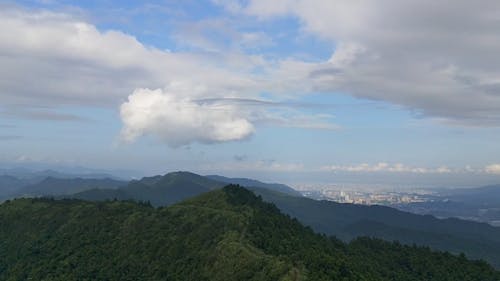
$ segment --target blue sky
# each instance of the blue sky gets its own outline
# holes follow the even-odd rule
[[[500,181],[500,63],[496,50],[500,49],[499,26],[500,5],[493,1],[479,5],[460,1],[453,7],[439,3],[431,14],[423,1],[411,1],[406,5],[387,0],[383,9],[369,1],[311,1],[291,0],[269,1],[254,0],[246,1],[69,1],[48,0],[44,1],[2,1],[0,16],[0,159],[3,166],[20,166],[41,163],[51,166],[83,166],[109,170],[126,169],[145,175],[177,170],[250,177],[290,183],[329,182],[402,182],[410,180],[428,185],[485,184]]]

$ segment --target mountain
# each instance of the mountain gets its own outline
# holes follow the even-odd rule
[[[9,198],[11,195],[15,193],[21,188],[25,185],[29,183],[25,181],[9,175],[0,175],[0,201],[4,198]]]
[[[208,175],[206,177],[216,181],[225,183],[230,184],[234,184],[239,185],[245,187],[258,187],[280,192],[291,195],[296,196],[302,196],[302,194],[294,189],[286,185],[277,183],[266,183],[251,179],[245,178],[230,178],[222,176],[216,175]]]
[[[72,195],[72,198],[82,199],[95,198],[92,200],[128,199],[132,199],[138,201],[147,201],[156,206],[167,206],[212,190],[221,188],[227,184],[220,182],[189,172],[173,172],[162,176],[146,177],[139,180],[133,180],[126,185],[116,190],[89,190],[80,192]]]
[[[445,196],[451,201],[462,202],[469,205],[473,205],[483,207],[493,207],[500,208],[500,185],[491,185],[477,188],[455,189],[449,191],[443,194]]]
[[[484,258],[500,269],[500,229],[484,224],[455,219],[449,219],[443,220],[430,216],[417,215],[382,206],[368,206],[349,204],[342,204],[329,201],[320,201],[278,192],[266,188],[248,187],[253,191],[262,196],[264,200],[273,203],[286,214],[296,218],[305,225],[312,227],[315,231],[329,235],[334,235],[345,241],[349,241],[357,237],[364,236],[374,237],[390,241],[396,240],[409,245],[415,244],[429,246],[434,249],[448,251],[455,253],[463,252],[474,258]],[[80,192],[69,197],[87,200],[111,200],[116,199],[149,202],[154,206],[167,206],[212,190],[222,187],[226,184],[213,180],[219,177],[205,177],[187,172],[174,172],[163,176],[147,177],[137,181],[133,181],[120,189],[106,190],[94,189]]]
[[[82,168],[81,170],[72,170],[72,172],[63,172],[50,169],[38,170],[29,169],[25,168],[13,168],[9,169],[0,169],[0,175],[8,175],[13,176],[19,179],[28,180],[32,183],[38,182],[48,177],[61,178],[74,178],[97,179],[106,179],[104,178],[118,179],[110,174],[90,170]]]
[[[317,234],[297,221],[281,213],[274,205],[266,203],[246,189],[236,186],[228,186],[166,208],[154,208],[149,205],[123,201],[93,202],[74,200],[20,199],[0,204],[0,253],[0,280],[367,280],[478,280],[485,281],[500,280],[500,274],[482,261],[468,261],[463,255],[455,256],[448,253],[434,252],[427,248],[384,242],[380,240],[364,238],[345,244],[336,239]]]
[[[103,179],[69,178],[71,179],[48,177],[38,183],[26,186],[17,191],[15,195],[18,197],[47,196],[56,196],[67,195],[95,188],[114,189],[126,184],[126,182],[107,178]]]
[[[228,184],[236,184],[248,187],[258,187],[278,191],[295,196],[302,196],[301,194],[290,187],[282,184],[270,184],[261,182],[256,180],[241,178],[228,178],[216,175],[202,176],[193,173],[180,171],[169,173],[163,176],[144,177],[140,180],[134,180],[117,190],[87,190],[71,195],[71,198],[92,200],[129,199],[140,201],[148,201],[155,206],[167,206],[191,197],[216,189],[221,188]]]
[[[0,169],[0,200],[2,200],[22,196],[37,196],[46,195],[48,196],[64,194],[67,192],[61,192],[63,188],[58,188],[52,189],[49,185],[61,186],[63,179],[68,181],[63,183],[67,185],[69,193],[73,193],[82,189],[77,188],[73,189],[74,185],[79,186],[83,185],[77,181],[81,179],[89,180],[89,183],[88,187],[83,189],[88,189],[93,187],[108,188],[115,188],[117,184],[109,184],[109,179],[113,179],[121,184],[125,184],[126,182],[121,181],[107,174],[101,173],[88,173],[70,174],[52,170],[34,170],[23,168],[14,168],[10,169]],[[98,184],[90,183],[92,181],[96,181],[98,180],[102,180],[104,184]],[[47,190],[51,191],[47,193],[43,193]],[[61,189],[59,191],[55,192],[57,189]],[[40,192],[36,192],[37,188]]]
[[[485,222],[495,226],[500,226],[500,185],[492,185],[477,188],[455,189],[444,189],[438,190],[438,194],[434,200],[425,202],[417,202],[402,204],[396,204],[392,207],[418,214],[430,214],[435,216],[444,218],[453,217],[476,221]]]
[[[137,181],[132,181],[126,186],[120,189],[136,200],[144,201],[148,201],[155,206],[166,206],[209,191],[223,187],[224,184],[193,173],[180,171],[167,174],[163,176],[147,177]]]
[[[69,198],[83,200],[92,201],[115,200],[133,200],[137,201],[130,195],[120,189],[109,189],[94,188],[88,189],[83,191],[68,195],[64,195],[57,198],[60,199],[65,199]]]
[[[390,241],[399,241],[405,244],[425,245],[434,249],[449,251],[455,253],[465,252],[470,257],[478,259],[482,258],[488,261],[500,269],[500,228],[491,226],[487,224],[457,219],[438,219],[429,215],[417,215],[382,206],[369,206],[350,204],[344,204],[328,201],[320,201],[302,197],[295,197],[280,193],[257,188],[250,189],[260,196],[266,201],[274,203],[281,211],[297,219],[302,223],[313,228],[315,231],[329,235],[334,235],[346,241],[362,236],[374,237]]]

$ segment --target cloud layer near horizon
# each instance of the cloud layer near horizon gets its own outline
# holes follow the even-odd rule
[[[491,164],[481,168],[474,168],[470,166],[467,166],[463,168],[450,168],[446,166],[442,166],[434,168],[428,167],[416,167],[410,166],[400,163],[393,164],[384,162],[378,162],[380,163],[373,164],[363,163],[355,165],[335,165],[325,166],[320,169],[323,171],[337,172],[360,173],[401,173],[424,174],[445,174],[468,173],[489,174],[496,175],[500,174],[500,164]]]

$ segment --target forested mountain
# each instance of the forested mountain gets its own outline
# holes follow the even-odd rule
[[[52,196],[67,195],[95,188],[114,189],[127,184],[127,182],[107,178],[103,179],[70,178],[60,178],[48,177],[38,183],[26,186],[18,190],[15,195],[18,197],[47,196]]]
[[[121,201],[93,202],[73,200],[19,199],[0,204],[0,280],[368,280],[479,280],[483,281],[500,280],[500,274],[485,263],[478,261],[468,261],[465,257],[432,251],[427,248],[408,246],[364,238],[345,244],[338,240],[314,233],[311,229],[303,226],[296,220],[282,214],[274,205],[263,202],[250,191],[236,186],[228,186],[166,208],[154,208],[149,205]]]
[[[0,201],[11,198],[26,196],[55,196],[63,194],[71,194],[80,191],[92,188],[116,188],[117,186],[126,184],[126,181],[121,181],[108,174],[100,173],[76,173],[72,174],[51,170],[47,170],[35,171],[30,169],[20,168],[15,168],[11,169],[0,169]]]
[[[477,188],[457,189],[449,190],[448,192],[444,192],[443,196],[450,199],[451,201],[460,202],[464,203],[468,205],[483,207],[493,207],[500,208],[500,185],[491,185]]]
[[[229,184],[234,184],[239,185],[245,187],[254,187],[263,188],[283,193],[296,196],[303,196],[300,192],[284,184],[274,183],[266,183],[258,181],[253,179],[243,178],[230,178],[222,176],[216,175],[209,175],[205,176],[213,180]]]
[[[345,241],[362,236],[374,237],[390,241],[399,241],[404,244],[414,244],[429,246],[434,249],[449,251],[455,253],[463,252],[475,259],[483,258],[500,269],[500,229],[484,224],[454,219],[441,220],[430,216],[416,215],[381,206],[365,206],[313,200],[299,196],[293,196],[294,192],[287,190],[288,194],[272,191],[281,189],[272,184],[266,184],[247,179],[233,179],[216,176],[206,177],[187,172],[175,172],[161,176],[147,177],[127,183],[113,180],[75,179],[61,179],[49,178],[36,185],[30,186],[24,194],[31,196],[52,196],[96,201],[111,200],[116,199],[149,202],[154,206],[167,206],[212,190],[222,188],[226,183],[214,180],[216,178],[227,181],[234,180],[254,186],[259,184],[266,188],[248,187],[255,192],[263,196],[264,200],[274,203],[285,213],[312,227],[315,231],[329,235],[334,235]],[[68,194],[72,191],[77,193]]]
[[[495,226],[500,226],[500,185],[492,185],[475,188],[445,189],[437,190],[434,201],[416,202],[404,204],[396,204],[392,207],[418,214],[428,214],[443,218],[454,217],[477,221],[486,222]]]
[[[328,201],[320,201],[302,197],[295,197],[263,189],[253,188],[251,190],[262,196],[265,201],[272,202],[283,212],[297,219],[304,224],[311,227],[318,232],[336,236],[346,241],[361,236],[369,236],[391,241],[397,240],[405,244],[427,245],[434,249],[450,251],[456,253],[465,252],[469,257],[485,259],[500,269],[500,228],[491,226],[487,224],[457,219],[438,219],[432,216],[417,215],[382,206],[369,206],[350,204],[344,204]]]
[[[443,220],[430,216],[417,215],[382,206],[366,206],[314,200],[300,196],[293,196],[265,188],[248,187],[268,201],[273,203],[285,213],[296,218],[302,223],[312,227],[315,231],[329,235],[334,235],[345,241],[362,236],[374,237],[390,241],[399,241],[404,244],[414,244],[429,246],[434,249],[449,251],[455,253],[463,252],[476,259],[484,259],[500,269],[500,228],[492,227],[486,224],[454,219],[447,219]],[[129,199],[139,201],[149,201],[155,206],[166,206],[220,187],[226,184],[196,174],[185,172],[176,172],[161,176],[144,178],[138,181],[133,181],[123,188],[112,190],[94,189],[71,195],[72,198],[91,200]]]
[[[70,197],[80,199],[104,200],[109,199],[131,199],[139,201],[147,201],[156,206],[166,206],[183,200],[222,187],[227,184],[189,172],[173,172],[162,176],[146,177],[139,180],[134,180],[117,190],[88,190],[73,195]]]
[[[0,175],[0,200],[7,198],[11,196],[15,193],[22,187],[27,184],[29,183],[27,182],[12,176],[8,175]]]

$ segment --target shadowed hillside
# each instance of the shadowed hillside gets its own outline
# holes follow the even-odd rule
[[[450,251],[456,253],[465,252],[468,256],[478,259],[485,259],[500,269],[500,228],[491,226],[487,224],[457,219],[438,219],[429,215],[417,215],[382,206],[368,206],[352,204],[344,204],[328,201],[320,201],[302,197],[295,197],[280,193],[258,188],[252,188],[252,190],[263,197],[266,201],[274,203],[283,212],[298,219],[302,223],[311,227],[318,232],[336,236],[346,241],[362,236],[374,237],[390,241],[399,241],[405,244],[415,244],[428,246],[434,249]]]

